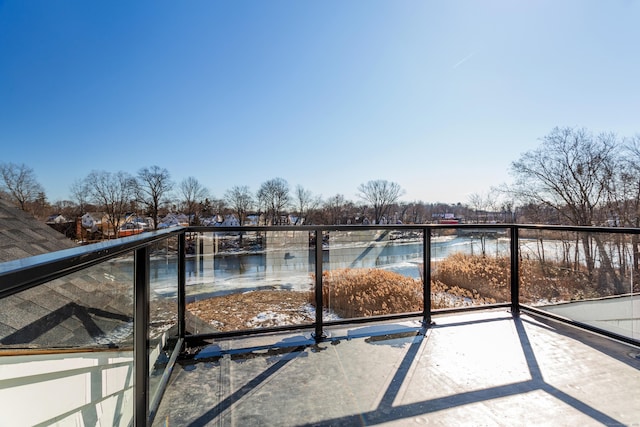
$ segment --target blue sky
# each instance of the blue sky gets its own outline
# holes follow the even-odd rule
[[[470,193],[482,194],[510,179],[509,166],[556,126],[574,126],[632,136],[640,131],[640,2],[616,0],[492,1],[371,0],[323,1],[168,1],[0,0],[0,162],[24,163],[33,168],[51,201],[68,197],[70,184],[93,170],[137,172],[141,167],[157,165],[168,169],[176,182],[194,175],[218,198],[232,185],[248,185],[254,192],[265,180],[280,177],[326,198],[339,194],[356,201],[357,185],[376,178],[394,181],[404,187],[406,201],[467,203]]]

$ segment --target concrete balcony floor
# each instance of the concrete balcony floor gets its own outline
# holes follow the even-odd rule
[[[315,345],[307,332],[222,340],[205,347],[193,358],[183,358],[175,367],[153,425],[188,426],[357,426],[366,425],[505,426],[536,425],[561,426],[640,425],[640,349],[554,322],[526,315],[512,316],[508,311],[482,311],[473,313],[434,317],[435,324],[426,330],[416,321],[381,323],[334,328],[326,342]]]

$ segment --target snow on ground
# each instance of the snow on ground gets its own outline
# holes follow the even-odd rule
[[[306,304],[298,310],[294,309],[285,309],[276,307],[272,310],[264,311],[259,313],[253,318],[248,321],[246,326],[252,328],[282,326],[306,323],[315,321],[316,312],[315,307],[310,304]],[[323,318],[325,321],[338,320],[341,318],[326,308],[323,312]]]

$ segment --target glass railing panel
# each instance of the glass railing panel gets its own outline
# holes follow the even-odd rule
[[[167,368],[167,364],[177,344],[178,332],[178,237],[173,236],[149,247],[150,265],[150,288],[148,345],[149,365],[150,369],[149,388],[150,401],[153,402],[159,393],[160,379]]]
[[[421,312],[423,307],[422,273],[423,269],[423,231],[418,229],[396,229],[388,228],[376,230],[360,229],[355,228],[347,231],[330,231],[324,235],[323,274],[323,304],[329,312],[323,318],[329,320],[356,318],[417,312]]]
[[[85,425],[130,425],[133,415],[133,254],[130,253],[7,297],[0,300],[0,417],[5,425],[65,425],[81,418]]]
[[[313,281],[314,261],[309,231],[295,230],[289,231],[231,232],[216,232],[192,233],[187,236],[186,294],[187,298],[187,330],[192,333],[209,333],[306,324],[314,322],[313,308],[309,303],[311,296],[310,292]]]
[[[480,226],[471,228],[437,228],[432,230],[431,249],[432,309],[441,309],[511,302],[510,281],[510,237],[509,230],[505,228],[489,228]]]
[[[539,307],[558,315],[615,333],[636,339],[640,338],[638,314],[640,310],[640,301],[638,297],[638,279],[637,258],[639,242],[636,234],[606,233],[546,230],[522,230],[520,238],[520,278],[521,284],[520,303]]]

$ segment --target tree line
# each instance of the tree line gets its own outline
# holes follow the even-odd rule
[[[99,211],[104,213],[112,227],[117,228],[124,222],[126,215],[133,213],[150,217],[155,229],[163,216],[170,212],[185,213],[190,219],[190,223],[197,225],[200,219],[218,215],[234,214],[241,224],[245,224],[249,215],[254,214],[261,218],[261,225],[335,224],[363,222],[369,215],[371,223],[380,223],[390,221],[390,211],[405,206],[397,201],[404,192],[399,184],[384,180],[375,180],[359,185],[358,190],[363,202],[371,204],[358,204],[348,201],[340,194],[325,200],[299,185],[292,191],[288,182],[282,178],[273,178],[262,183],[256,192],[252,192],[248,186],[236,185],[226,191],[221,199],[214,198],[209,189],[196,178],[191,176],[177,183],[172,180],[169,170],[156,165],[141,168],[136,175],[125,172],[93,171],[83,178],[73,182],[70,187],[71,199],[49,203],[43,188],[36,178],[34,170],[25,164],[1,163],[0,168],[2,183],[0,190],[5,198],[11,200],[20,208],[43,220],[54,212],[72,218],[81,216],[87,212]]]
[[[254,192],[246,185],[236,185],[226,191],[222,198],[215,198],[206,186],[193,176],[176,183],[167,169],[159,166],[142,167],[135,176],[127,172],[93,171],[70,185],[71,199],[50,203],[33,170],[25,164],[0,163],[1,191],[20,208],[42,218],[55,212],[73,217],[91,211],[104,211],[114,226],[121,224],[125,214],[134,212],[151,217],[156,228],[161,217],[170,211],[186,213],[193,224],[198,224],[198,219],[216,214],[234,214],[243,225],[250,214],[259,214],[263,225],[301,224],[396,223],[429,223],[440,214],[449,213],[472,222],[519,222],[640,227],[640,135],[621,139],[613,133],[594,134],[586,129],[565,127],[554,129],[542,139],[539,147],[524,153],[509,166],[514,182],[489,189],[486,194],[471,193],[466,203],[451,204],[401,201],[404,191],[399,184],[382,179],[365,182],[357,187],[358,200],[354,202],[339,194],[324,199],[299,184],[292,189],[286,180],[278,177],[267,180]]]

